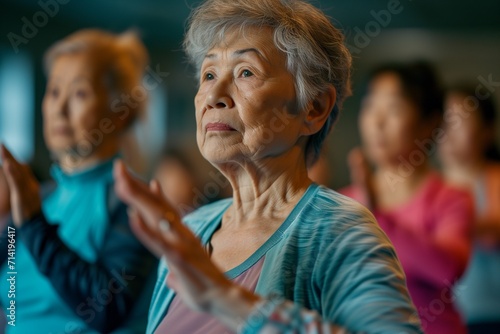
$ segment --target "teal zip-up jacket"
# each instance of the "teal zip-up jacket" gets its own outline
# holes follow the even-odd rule
[[[74,333],[85,334],[106,333],[135,334],[144,333],[147,320],[147,310],[154,285],[156,260],[135,237],[129,226],[126,205],[118,199],[114,192],[113,161],[109,160],[73,174],[64,173],[56,164],[51,170],[54,181],[53,186],[43,185],[42,213],[15,231],[15,267],[12,271],[7,267],[5,241],[1,241],[0,268],[0,300],[7,316],[12,313],[8,308],[12,300],[15,301],[15,326],[7,324],[7,333],[31,334],[35,333],[46,334]],[[15,296],[8,299],[9,283],[6,279],[15,271]]]
[[[311,333],[305,330],[311,326],[308,319],[316,319],[340,326],[349,332],[378,333],[421,333],[420,322],[408,293],[404,275],[392,245],[368,210],[356,202],[327,188],[312,184],[280,227],[253,255],[241,264],[225,273],[229,279],[233,279],[257,262],[264,255],[263,267],[255,291],[260,296],[280,296],[293,303],[283,303],[294,307],[293,316],[272,316],[273,310],[288,309],[275,305],[269,313],[260,312],[260,316],[252,317],[241,329],[241,333],[256,333],[265,326],[272,326],[277,318],[289,319],[288,323],[274,324],[280,333]],[[232,199],[226,199],[205,206],[185,217],[184,221],[205,245],[220,224],[223,214],[232,203]],[[165,282],[169,270],[165,262],[161,260],[149,315],[148,333],[153,333],[163,319],[174,296],[174,291],[169,289]],[[311,317],[309,310],[316,311],[319,317]]]

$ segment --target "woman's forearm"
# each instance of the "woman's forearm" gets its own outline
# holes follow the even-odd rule
[[[231,287],[214,292],[211,305],[208,311],[217,318],[229,328],[235,332],[242,326],[245,321],[252,313],[257,305],[263,301],[263,299],[257,295],[237,285],[232,285]]]
[[[255,334],[257,333],[264,334],[299,333],[310,334],[317,333],[340,334],[347,334],[347,331],[325,320],[315,311],[309,310],[298,305],[292,302],[279,297],[271,297],[267,299],[262,299],[259,303],[255,305],[252,312],[246,319],[238,329],[238,333],[243,334]]]
[[[101,332],[108,332],[119,326],[124,322],[136,299],[142,290],[145,279],[154,262],[145,251],[141,253],[137,252],[131,244],[121,244],[122,251],[118,252],[117,240],[112,236],[108,236],[107,244],[103,252],[106,256],[105,260],[98,259],[94,264],[83,259],[63,242],[57,232],[58,226],[49,224],[42,213],[31,221],[27,222],[19,230],[19,235],[33,257],[41,273],[45,275],[59,295],[72,310],[90,327]],[[100,303],[97,296],[104,292],[112,296],[109,303]]]

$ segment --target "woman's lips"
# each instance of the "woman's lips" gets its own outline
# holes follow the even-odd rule
[[[236,130],[227,124],[223,123],[208,123],[206,126],[206,131],[236,131]]]

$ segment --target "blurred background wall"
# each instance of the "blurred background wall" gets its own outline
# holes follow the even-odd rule
[[[195,144],[195,127],[193,101],[196,87],[192,69],[186,63],[181,46],[185,23],[190,11],[199,1],[185,0],[39,0],[0,0],[0,140],[6,143],[20,159],[31,164],[39,178],[48,178],[49,155],[43,143],[41,112],[41,105],[46,79],[42,66],[42,57],[45,50],[56,41],[77,30],[84,28],[99,28],[115,32],[133,28],[139,32],[151,55],[150,69],[160,75],[159,86],[150,92],[150,115],[137,130],[143,147],[153,157],[166,144],[183,147],[195,160],[200,159]],[[500,100],[500,0],[461,1],[447,0],[434,1],[428,0],[316,0],[311,2],[326,12],[337,26],[345,32],[347,43],[354,57],[353,80],[354,96],[347,100],[340,120],[328,141],[328,160],[332,174],[330,185],[336,189],[350,182],[345,159],[350,149],[359,144],[357,119],[364,79],[370,68],[383,62],[425,59],[435,64],[445,86],[466,80],[474,85],[484,85]]]

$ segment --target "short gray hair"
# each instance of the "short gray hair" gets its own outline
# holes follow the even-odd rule
[[[288,71],[294,75],[299,108],[303,108],[332,84],[336,90],[337,98],[335,106],[321,130],[310,137],[306,149],[306,161],[309,166],[316,161],[324,141],[337,119],[344,99],[351,94],[350,81],[351,55],[344,43],[344,37],[340,30],[334,27],[327,17],[318,9],[305,1],[297,0],[207,0],[192,12],[189,21],[189,27],[184,40],[184,47],[189,59],[199,72],[204,58],[208,51],[223,40],[225,33],[232,28],[243,30],[248,27],[271,27],[274,31],[274,42],[277,48],[286,54]]]
[[[110,98],[121,93],[130,94],[134,87],[141,85],[143,74],[149,59],[148,53],[135,31],[130,30],[120,34],[115,34],[96,29],[85,29],[76,32],[57,42],[48,49],[44,56],[44,67],[45,71],[48,75],[56,59],[61,56],[68,54],[76,54],[85,53],[90,55],[94,61],[97,61],[96,65],[104,68],[106,82],[110,90]],[[132,115],[129,124],[136,118],[146,111],[146,99],[139,101],[135,101],[138,107],[130,108]]]

